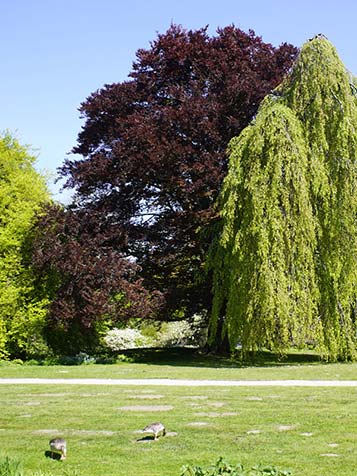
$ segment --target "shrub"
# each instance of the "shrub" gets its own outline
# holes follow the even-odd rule
[[[257,465],[250,468],[244,468],[242,464],[238,464],[234,466],[224,461],[223,458],[219,458],[215,464],[207,469],[203,469],[198,466],[187,465],[181,468],[181,476],[217,476],[221,475],[228,476],[287,476],[291,475],[291,472],[286,470],[281,470],[275,467],[269,466]]]
[[[128,328],[124,329],[120,329],[114,328],[106,333],[104,337],[104,341],[106,346],[113,351],[117,351],[127,349],[131,349],[140,347],[144,347],[148,344],[148,340],[139,330]]]
[[[206,344],[207,336],[207,328],[205,324],[205,320],[203,316],[196,314],[190,319],[170,322],[165,324],[157,336],[157,346],[167,347],[192,346],[202,347]]]

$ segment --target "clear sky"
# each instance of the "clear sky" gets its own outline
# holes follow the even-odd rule
[[[214,34],[217,28],[232,24],[246,31],[252,29],[267,42],[276,46],[285,41],[300,46],[309,38],[319,33],[325,34],[336,47],[347,68],[357,76],[357,4],[356,0],[274,0],[71,0],[0,0],[0,46],[1,50],[0,99],[0,131],[9,130],[24,144],[31,145],[38,157],[37,168],[42,171],[46,170],[55,176],[57,169],[75,144],[82,122],[79,117],[78,107],[91,93],[106,84],[125,80],[131,69],[137,49],[148,47],[157,34],[165,32],[172,23],[180,24],[187,29],[196,29],[209,25],[209,34]],[[66,201],[66,195],[59,195],[59,185],[55,186],[51,180],[50,187],[56,199]]]

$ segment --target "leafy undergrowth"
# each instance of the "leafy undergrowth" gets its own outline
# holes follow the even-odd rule
[[[270,466],[258,465],[249,468],[245,467],[241,464],[233,465],[224,461],[221,456],[214,465],[206,469],[204,469],[199,466],[185,465],[181,471],[181,476],[288,476],[292,474],[289,470],[281,470],[275,467]]]

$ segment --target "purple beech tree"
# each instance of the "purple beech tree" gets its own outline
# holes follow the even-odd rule
[[[159,35],[149,48],[139,50],[128,80],[108,85],[90,95],[81,106],[80,111],[85,122],[73,152],[83,157],[66,159],[61,171],[67,187],[75,190],[74,202],[63,217],[69,214],[78,221],[79,233],[71,238],[83,258],[81,272],[85,274],[86,267],[93,268],[89,248],[99,256],[120,256],[120,260],[110,259],[93,267],[108,274],[99,282],[88,282],[89,292],[99,291],[107,298],[124,286],[126,270],[118,280],[117,268],[128,269],[137,276],[149,299],[154,290],[159,290],[164,299],[158,307],[163,318],[190,314],[209,307],[211,298],[210,278],[202,279],[206,255],[210,240],[210,230],[216,216],[214,205],[227,169],[226,147],[230,139],[238,134],[254,116],[261,101],[284,77],[297,54],[297,48],[285,43],[276,48],[266,43],[251,30],[247,33],[233,26],[219,29],[216,36],[209,36],[206,28],[189,32],[173,24],[166,33]],[[42,265],[56,268],[64,259],[68,270],[68,283],[75,280],[78,272],[77,255],[63,250],[68,245],[65,226],[63,236],[53,233],[56,246],[49,262],[44,261]],[[72,313],[92,321],[94,314],[83,307],[80,300],[75,308],[66,309],[79,292],[69,284],[64,294],[62,280],[53,302],[63,310],[60,314],[65,322]],[[80,235],[89,222],[91,226],[90,243]],[[56,223],[50,220],[42,225],[56,228]]]
[[[98,220],[95,214],[82,210],[63,209],[62,207],[52,205],[47,207],[47,213],[38,220],[35,230],[33,253],[33,264],[38,277],[38,287],[47,291],[51,299],[49,324],[47,328],[47,339],[52,348],[61,352],[74,353],[80,350],[91,350],[96,346],[100,327],[107,319],[125,321],[133,317],[147,318],[154,315],[162,303],[162,294],[157,291],[150,292],[143,287],[142,280],[138,275],[136,264],[128,259],[121,250],[124,245],[125,235],[117,227],[112,237],[107,229],[103,234],[97,226]]]

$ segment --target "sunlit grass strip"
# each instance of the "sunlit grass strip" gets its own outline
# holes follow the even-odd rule
[[[179,476],[181,467],[187,463],[206,467],[220,456],[233,464],[242,463],[246,468],[259,463],[289,469],[296,476],[320,476],[325,473],[331,476],[355,476],[355,436],[357,432],[357,388],[336,388],[232,387],[163,387],[44,385],[2,385],[0,390],[2,454],[23,461],[25,471],[41,471],[60,476],[65,468],[82,476],[116,476],[121,473],[127,476]],[[59,435],[67,440],[68,454],[65,462],[51,461],[45,457],[49,439]],[[167,436],[156,441],[144,440],[140,430],[153,421],[162,421],[167,429]]]

